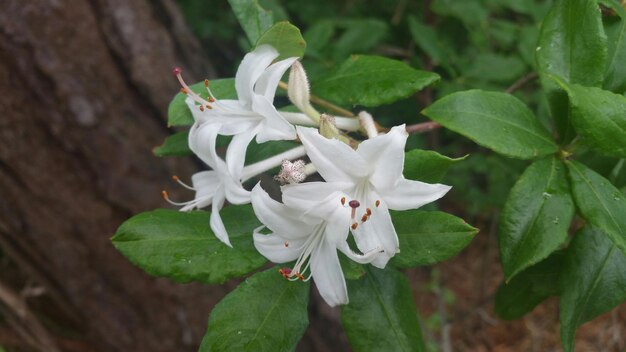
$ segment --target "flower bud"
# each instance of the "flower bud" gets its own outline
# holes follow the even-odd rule
[[[309,82],[305,70],[299,61],[295,61],[291,67],[288,84],[288,96],[290,100],[297,108],[315,121],[319,121],[320,115],[310,103]]]

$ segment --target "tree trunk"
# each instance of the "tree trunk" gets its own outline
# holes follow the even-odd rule
[[[151,155],[151,147],[159,145],[168,133],[165,118],[166,106],[179,86],[170,75],[171,67],[182,66],[191,80],[198,80],[213,71],[195,39],[188,31],[172,0],[152,1],[95,0],[91,1],[49,0],[32,1],[11,0],[3,2],[0,18],[0,168],[0,247],[15,265],[0,265],[0,279],[21,285],[17,269],[46,289],[43,295],[26,299],[47,324],[54,343],[30,344],[32,349],[55,350],[55,346],[64,350],[130,351],[194,351],[203,335],[210,309],[231,287],[174,284],[164,279],[153,279],[126,261],[112,246],[109,239],[120,223],[135,213],[163,206],[160,191],[169,185],[171,175],[189,176],[195,168],[190,160],[161,160]],[[17,305],[6,303],[12,294],[1,290],[0,307],[4,302],[3,316],[8,321]],[[8,346],[16,342],[8,338],[3,341],[0,329],[0,345]],[[13,287],[16,294],[23,287]]]
[[[120,223],[134,214],[164,206],[160,193],[163,188],[176,189],[170,178],[175,174],[188,178],[197,168],[190,159],[158,159],[151,154],[151,147],[159,145],[170,132],[166,127],[167,105],[180,86],[170,75],[172,67],[181,66],[190,82],[214,76],[215,71],[190,32],[172,0],[83,0],[40,0],[36,1],[4,0],[0,13],[0,195],[0,345],[20,350],[67,351],[195,351],[205,331],[207,318],[211,309],[237,282],[210,287],[197,284],[179,285],[164,279],[154,279],[133,266],[114,249],[109,240]],[[310,308],[311,326],[298,348],[304,351],[345,349],[348,344],[338,325],[338,310],[327,308],[315,293]]]

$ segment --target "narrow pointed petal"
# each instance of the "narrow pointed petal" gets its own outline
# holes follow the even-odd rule
[[[228,246],[232,247],[231,243],[230,243],[227,231],[224,226],[223,222],[219,213],[223,206],[225,201],[224,193],[222,189],[218,189],[214,197],[212,205],[212,209],[210,217],[210,226],[214,233],[217,238]]]
[[[370,175],[370,181],[376,188],[388,188],[393,187],[397,180],[402,177],[402,173],[404,165],[404,149],[408,135],[404,125],[394,127],[386,134],[377,136],[377,137],[363,141],[357,149],[357,153],[361,156],[372,169]]]
[[[255,231],[253,235],[255,248],[267,259],[274,263],[284,263],[296,260],[302,251],[302,247],[306,240],[306,238],[301,239],[289,240],[283,238],[275,234],[264,235]]]
[[[265,96],[269,101],[273,101],[275,96],[276,88],[277,90],[278,83],[285,72],[298,58],[293,57],[293,58],[284,59],[269,66],[263,73],[259,78],[254,88],[255,93]]]
[[[259,132],[256,139],[259,144],[270,140],[292,140],[296,138],[296,134],[294,126],[292,125],[283,118],[273,105],[272,102],[262,95],[253,95],[253,110],[260,114],[263,118]]]
[[[251,52],[246,54],[237,71],[235,79],[235,85],[239,100],[248,106],[251,106],[254,93],[253,89],[255,84],[264,71],[279,54],[274,48],[268,45],[261,45]]]
[[[298,135],[306,149],[307,154],[317,169],[320,175],[328,182],[354,182],[354,178],[359,178],[367,175],[368,167],[363,158],[347,145],[335,139],[328,139],[322,136],[314,128],[297,127]]]
[[[352,187],[352,183],[338,182],[305,182],[307,183],[293,184],[281,186],[283,202],[288,206],[303,212],[316,208],[322,202],[329,199],[330,196],[336,192],[344,191]],[[336,199],[336,205],[341,205],[341,196]],[[348,197],[346,195],[346,201],[349,201]]]
[[[220,185],[220,181],[218,175],[213,171],[203,171],[194,174],[191,179],[193,188],[194,188],[196,193],[194,199],[195,203],[187,205],[181,208],[181,211],[186,211],[194,209],[200,209],[209,206],[212,201],[217,189]]]
[[[372,209],[373,213],[366,222],[359,223],[357,229],[353,231],[355,240],[360,251],[365,254],[373,252],[378,252],[382,249],[385,253],[381,253],[371,263],[376,266],[382,268],[386,265],[387,261],[399,251],[399,241],[387,207],[382,200],[377,208]],[[377,199],[376,195],[372,194],[369,199]]]
[[[276,201],[269,196],[266,191],[262,189],[259,182],[253,189],[251,193],[251,200],[254,212],[259,220],[274,232],[280,234],[289,240],[293,240],[305,237],[311,232],[312,227],[297,219],[297,214],[294,214],[293,210],[283,204]]]
[[[340,264],[335,246],[324,240],[321,240],[319,245],[311,257],[311,272],[314,281],[322,298],[332,307],[342,304],[347,304],[348,300],[347,289],[344,276]]]
[[[395,210],[404,210],[417,208],[434,201],[444,196],[452,187],[441,184],[430,184],[418,181],[408,180],[402,178],[395,187],[385,190],[376,189],[389,208]]]
[[[241,175],[245,162],[247,148],[255,134],[257,132],[253,129],[234,136],[229,145],[226,154],[226,162],[229,173],[236,180],[241,179]]]

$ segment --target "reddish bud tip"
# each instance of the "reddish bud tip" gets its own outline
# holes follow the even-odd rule
[[[348,203],[351,208],[358,208],[360,206],[360,202],[357,200],[352,200]]]
[[[179,67],[175,67],[174,69],[173,67],[172,74],[175,76],[180,75],[182,73],[182,69]]]

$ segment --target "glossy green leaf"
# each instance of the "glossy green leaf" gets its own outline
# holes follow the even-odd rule
[[[183,132],[178,132],[174,134],[167,137],[162,145],[154,148],[152,153],[157,156],[188,156],[193,154],[188,145],[188,138],[189,134],[188,130]]]
[[[168,108],[168,126],[187,126],[193,124],[194,120],[190,110],[186,103],[185,104],[186,94],[179,93],[175,95]],[[217,99],[237,99],[237,94],[235,88],[235,83],[234,79],[217,79],[210,81],[210,87],[212,92]],[[189,86],[192,90],[203,97],[208,97],[207,91],[203,81]]]
[[[447,128],[463,135],[481,145],[507,156],[523,159],[530,159],[555,152],[557,148],[546,129],[539,122],[525,104],[513,96],[505,93],[476,90],[469,90],[451,94],[437,101],[426,109],[422,113]]]
[[[556,0],[543,22],[536,51],[536,55],[539,73],[550,103],[553,118],[563,140],[568,140],[572,135],[567,114],[567,97],[561,90],[548,76],[556,76],[568,83],[576,83],[588,86],[601,86],[604,77],[607,55],[607,45],[599,8],[596,0]]]
[[[253,352],[272,351],[293,351],[308,325],[307,309],[310,283],[298,281],[294,282],[284,279],[278,272],[276,267],[254,275],[243,282],[216,305],[209,317],[207,331],[200,348],[200,352],[217,351],[248,351]]]
[[[526,269],[518,274],[507,283],[503,282],[499,287],[495,296],[494,309],[496,314],[503,319],[508,320],[518,319],[535,308],[540,303],[551,296],[555,296],[559,294],[559,277],[563,260],[565,255],[563,251],[557,251],[544,260]]]
[[[389,26],[387,22],[376,18],[356,18],[354,19],[343,19],[335,22],[342,33],[334,42],[332,56],[336,61],[343,60],[351,54],[358,54],[370,52],[373,48],[384,40],[389,31]]]
[[[306,43],[301,34],[299,29],[287,21],[282,21],[274,25],[265,32],[262,35],[257,41],[256,46],[267,44],[275,48],[280,54],[276,60],[280,60],[292,57],[303,57],[306,47]]]
[[[315,94],[340,104],[349,105],[360,105],[372,107],[390,103],[405,98],[427,86],[439,80],[439,76],[434,73],[417,70],[400,61],[377,56],[353,55],[324,78],[312,84],[312,89]]]
[[[579,135],[584,138],[585,143],[606,154],[621,157],[626,157],[626,97],[599,88],[591,87],[585,87],[575,84],[566,88],[570,98],[571,116],[572,122]]]
[[[273,13],[270,11],[266,10],[260,6],[258,0],[228,0],[229,3],[233,11],[244,31],[250,43],[254,44],[266,30],[270,28],[274,22]]]
[[[586,227],[575,235],[570,245],[562,268],[561,279],[560,315],[561,327],[561,336],[564,352],[573,351],[575,334],[577,327],[601,314],[626,301],[626,256],[607,237],[601,230],[590,227]]]
[[[372,267],[368,267],[364,276],[359,280],[347,280],[350,303],[342,308],[342,314],[341,321],[353,351],[399,351],[416,352],[425,350],[418,321],[416,309],[409,284],[404,274],[392,269],[383,270]]]
[[[433,151],[427,150],[414,149],[405,153],[404,174],[405,178],[430,183],[436,183],[441,181],[450,167],[466,158],[466,156],[459,158],[450,158]]]
[[[572,193],[577,207],[581,215],[591,224],[606,233],[609,237],[620,249],[626,253],[626,200],[621,191],[614,186],[606,179],[584,165],[574,161],[567,162],[572,188]]]
[[[608,39],[608,54],[607,67],[604,84],[605,89],[621,93],[626,92],[626,65],[623,64],[626,62],[626,11],[617,0],[604,0],[603,3],[610,7],[620,16],[621,20],[613,25],[606,27],[606,32]]]
[[[565,242],[572,217],[574,213],[574,203],[571,197],[565,167],[556,157],[549,157],[535,162],[526,169],[510,192],[499,221],[499,237],[500,257],[505,277],[509,280],[523,270],[545,258],[556,249]]]
[[[233,248],[228,247],[216,238],[209,226],[209,213],[204,211],[182,212],[172,210],[160,209],[135,215],[120,226],[112,240],[114,246],[134,264],[154,276],[166,277],[178,282],[197,281],[210,284],[218,284],[232,278],[244,275],[262,266],[266,261],[253,246],[251,235],[254,229],[260,225],[250,205],[225,207],[220,213],[228,232]]]
[[[253,140],[248,147],[246,155],[246,165],[264,160],[265,159],[299,146],[300,144],[296,143],[292,141],[270,141],[260,144]]]
[[[469,244],[479,230],[467,224],[464,220],[443,212],[431,211],[410,210],[408,211],[391,211],[392,220],[399,239],[401,251],[392,258],[391,265],[400,268],[410,268],[421,265],[433,264],[453,257]]]

